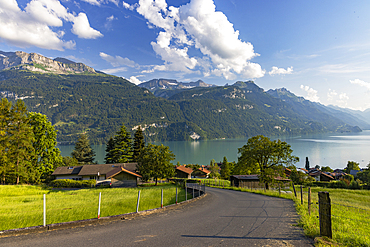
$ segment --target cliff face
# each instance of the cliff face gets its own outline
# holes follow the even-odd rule
[[[60,58],[54,59],[54,60],[35,53],[28,53],[20,51],[14,52],[4,52],[0,51],[0,70],[9,69],[23,69],[37,72],[46,73],[64,74],[83,73],[97,73],[94,69],[82,63],[75,63],[65,59],[69,63],[63,63]]]

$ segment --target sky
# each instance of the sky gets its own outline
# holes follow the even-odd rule
[[[327,105],[333,105],[358,110],[370,109],[370,1],[313,0],[309,1],[286,0],[282,1],[270,0],[78,0],[0,0],[0,50],[34,52],[50,58],[64,57],[77,62],[81,62],[99,71],[125,78],[135,84],[159,78],[173,79],[183,82],[202,80],[207,83],[219,85],[232,84],[238,81],[252,80],[259,86],[266,90],[284,87],[298,96]]]

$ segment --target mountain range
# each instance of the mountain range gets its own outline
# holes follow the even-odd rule
[[[64,58],[51,59],[35,53],[15,52],[0,52],[0,94],[10,100],[23,99],[29,110],[44,113],[58,130],[58,142],[63,143],[73,143],[81,133],[87,133],[92,143],[104,143],[124,124],[133,131],[141,125],[147,141],[186,140],[249,137],[259,134],[268,135],[297,135],[330,132],[357,132],[363,129],[370,129],[370,111],[363,112],[323,105],[298,97],[284,88],[272,90],[266,92],[252,81],[236,82],[232,85],[218,86],[205,83],[199,80],[195,82],[182,82],[166,79],[154,79],[137,86],[122,78],[105,74],[81,63],[76,63]]]

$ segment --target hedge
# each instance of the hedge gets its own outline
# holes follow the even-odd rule
[[[51,181],[49,185],[52,187],[59,188],[88,188],[95,187],[96,183],[96,180],[92,179],[93,180],[80,180],[62,179],[57,179],[59,180],[55,180]]]

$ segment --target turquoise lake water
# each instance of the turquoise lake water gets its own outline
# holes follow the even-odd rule
[[[365,131],[358,133],[323,134],[317,135],[312,135],[292,137],[280,137],[279,139],[286,142],[291,145],[294,155],[298,156],[301,160],[295,165],[298,167],[304,167],[305,157],[309,157],[310,165],[330,166],[332,168],[344,168],[348,161],[354,161],[360,163],[360,167],[366,167],[370,160],[370,131]],[[209,164],[211,159],[215,159],[217,162],[222,161],[225,155],[229,161],[237,161],[238,153],[238,148],[242,147],[246,142],[247,138],[241,139],[206,140],[202,141],[172,141],[162,142],[164,145],[169,146],[171,151],[176,155],[176,160],[172,163],[191,164]],[[104,163],[105,151],[105,145],[91,145],[96,153],[96,159],[100,164]],[[69,156],[75,146],[58,146],[63,156]],[[156,142],[157,145],[161,143]]]

